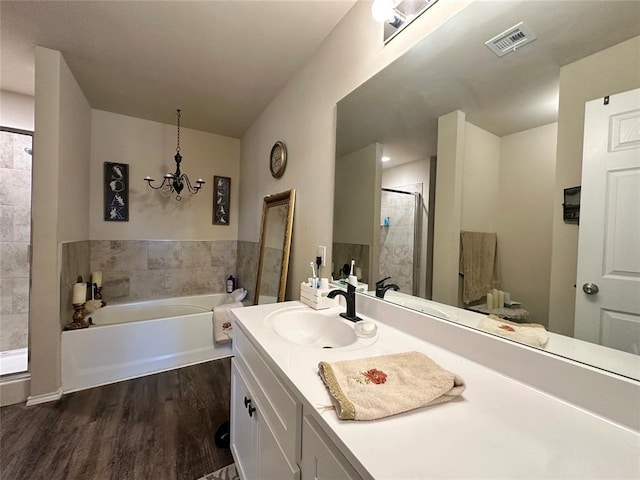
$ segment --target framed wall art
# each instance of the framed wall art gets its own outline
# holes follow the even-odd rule
[[[214,176],[213,210],[213,225],[229,225],[230,213],[230,191],[231,177]]]
[[[104,162],[104,221],[129,221],[129,190],[128,186],[129,180],[128,164]]]

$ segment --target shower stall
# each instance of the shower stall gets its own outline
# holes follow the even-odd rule
[[[32,132],[8,128],[0,127],[0,215],[1,219],[0,240],[0,376],[28,371],[28,337],[30,269],[32,158]]]
[[[421,193],[387,188],[382,188],[381,195],[381,213],[379,255],[379,278],[392,277],[391,283],[397,284],[402,292],[418,296],[419,281],[422,222],[422,209],[423,205]]]

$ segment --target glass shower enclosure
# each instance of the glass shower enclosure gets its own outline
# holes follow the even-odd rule
[[[382,188],[381,195],[381,210],[379,261],[379,278],[392,277],[389,283],[394,283],[399,286],[401,292],[418,296],[419,280],[420,253],[422,222],[421,208],[422,204],[422,195],[418,193],[387,188]]]

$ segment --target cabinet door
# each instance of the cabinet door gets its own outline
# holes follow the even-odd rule
[[[258,480],[300,480],[299,469],[297,465],[291,466],[277,441],[273,432],[265,418],[262,417],[258,419]]]
[[[231,413],[230,420],[231,424],[230,439],[231,450],[238,472],[243,480],[257,479],[257,454],[258,450],[257,441],[257,428],[255,411],[250,417],[248,408],[254,405],[247,403],[245,407],[245,399],[251,401],[252,396],[241,373],[232,359],[231,386],[231,403],[230,407]]]
[[[303,421],[302,436],[301,480],[362,480],[347,460],[311,417],[305,416]]]

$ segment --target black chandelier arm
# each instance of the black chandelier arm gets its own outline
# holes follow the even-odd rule
[[[175,177],[171,176],[170,178],[167,174],[163,179],[162,183],[159,186],[155,186],[151,183],[155,181],[155,179],[149,177],[145,177],[144,179],[148,184],[148,186],[155,190],[158,190],[169,187],[171,190],[173,181],[171,180]]]
[[[198,193],[200,189],[206,182],[201,179],[198,179],[195,186],[192,185],[187,175],[183,174],[179,177],[179,181],[184,185],[186,185],[190,193],[194,194]]]

